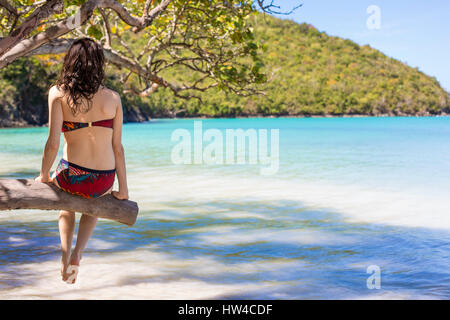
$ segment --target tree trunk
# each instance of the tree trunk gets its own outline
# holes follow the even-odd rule
[[[65,210],[78,212],[100,218],[109,219],[131,226],[135,223],[138,213],[138,206],[136,202],[125,200],[118,200],[109,194],[95,199],[88,199],[70,194],[61,190],[53,184],[40,183],[29,179],[0,179],[0,210],[29,209],[54,210]]]

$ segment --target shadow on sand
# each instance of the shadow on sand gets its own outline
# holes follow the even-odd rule
[[[146,211],[142,212],[136,224],[130,228],[104,220],[99,222],[85,255],[102,256],[120,252],[134,254],[151,251],[165,256],[174,261],[173,267],[161,271],[156,276],[144,276],[131,273],[119,279],[120,285],[133,285],[141,283],[159,283],[163,285],[183,279],[193,279],[204,283],[221,284],[265,284],[263,289],[215,296],[219,299],[284,299],[313,298],[349,298],[369,294],[366,284],[367,277],[366,268],[373,264],[381,266],[383,290],[403,292],[434,298],[450,298],[450,272],[448,268],[450,249],[450,234],[446,231],[372,224],[348,223],[342,214],[304,207],[301,203],[291,201],[234,203],[230,201],[183,204],[165,203],[170,210]],[[36,275],[19,267],[24,264],[37,263],[59,259],[59,238],[55,214],[55,222],[39,222],[21,223],[13,221],[0,223],[0,271],[3,275],[0,279],[0,290],[32,285]],[[205,259],[209,262],[202,266],[201,259]]]

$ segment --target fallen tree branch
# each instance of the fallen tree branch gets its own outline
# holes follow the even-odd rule
[[[131,226],[135,223],[138,213],[138,206],[136,202],[125,200],[119,200],[110,195],[105,196],[93,199],[88,199],[78,196],[72,195],[59,189],[55,185],[37,182],[29,179],[0,179],[0,210],[30,209],[51,210],[65,210],[77,212],[100,218],[109,219]]]

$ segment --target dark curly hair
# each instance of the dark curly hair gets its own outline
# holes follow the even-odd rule
[[[79,112],[86,113],[91,109],[93,97],[103,83],[104,79],[104,68],[105,60],[102,47],[94,41],[88,38],[82,38],[73,42],[65,56],[61,72],[55,84],[65,92],[70,110],[75,117]]]

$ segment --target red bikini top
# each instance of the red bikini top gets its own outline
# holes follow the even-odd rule
[[[96,126],[104,127],[109,128],[113,128],[113,120],[115,119],[106,119],[108,120],[103,120],[92,122],[79,122],[63,121],[62,130],[62,132],[66,132],[75,130],[87,127]]]

